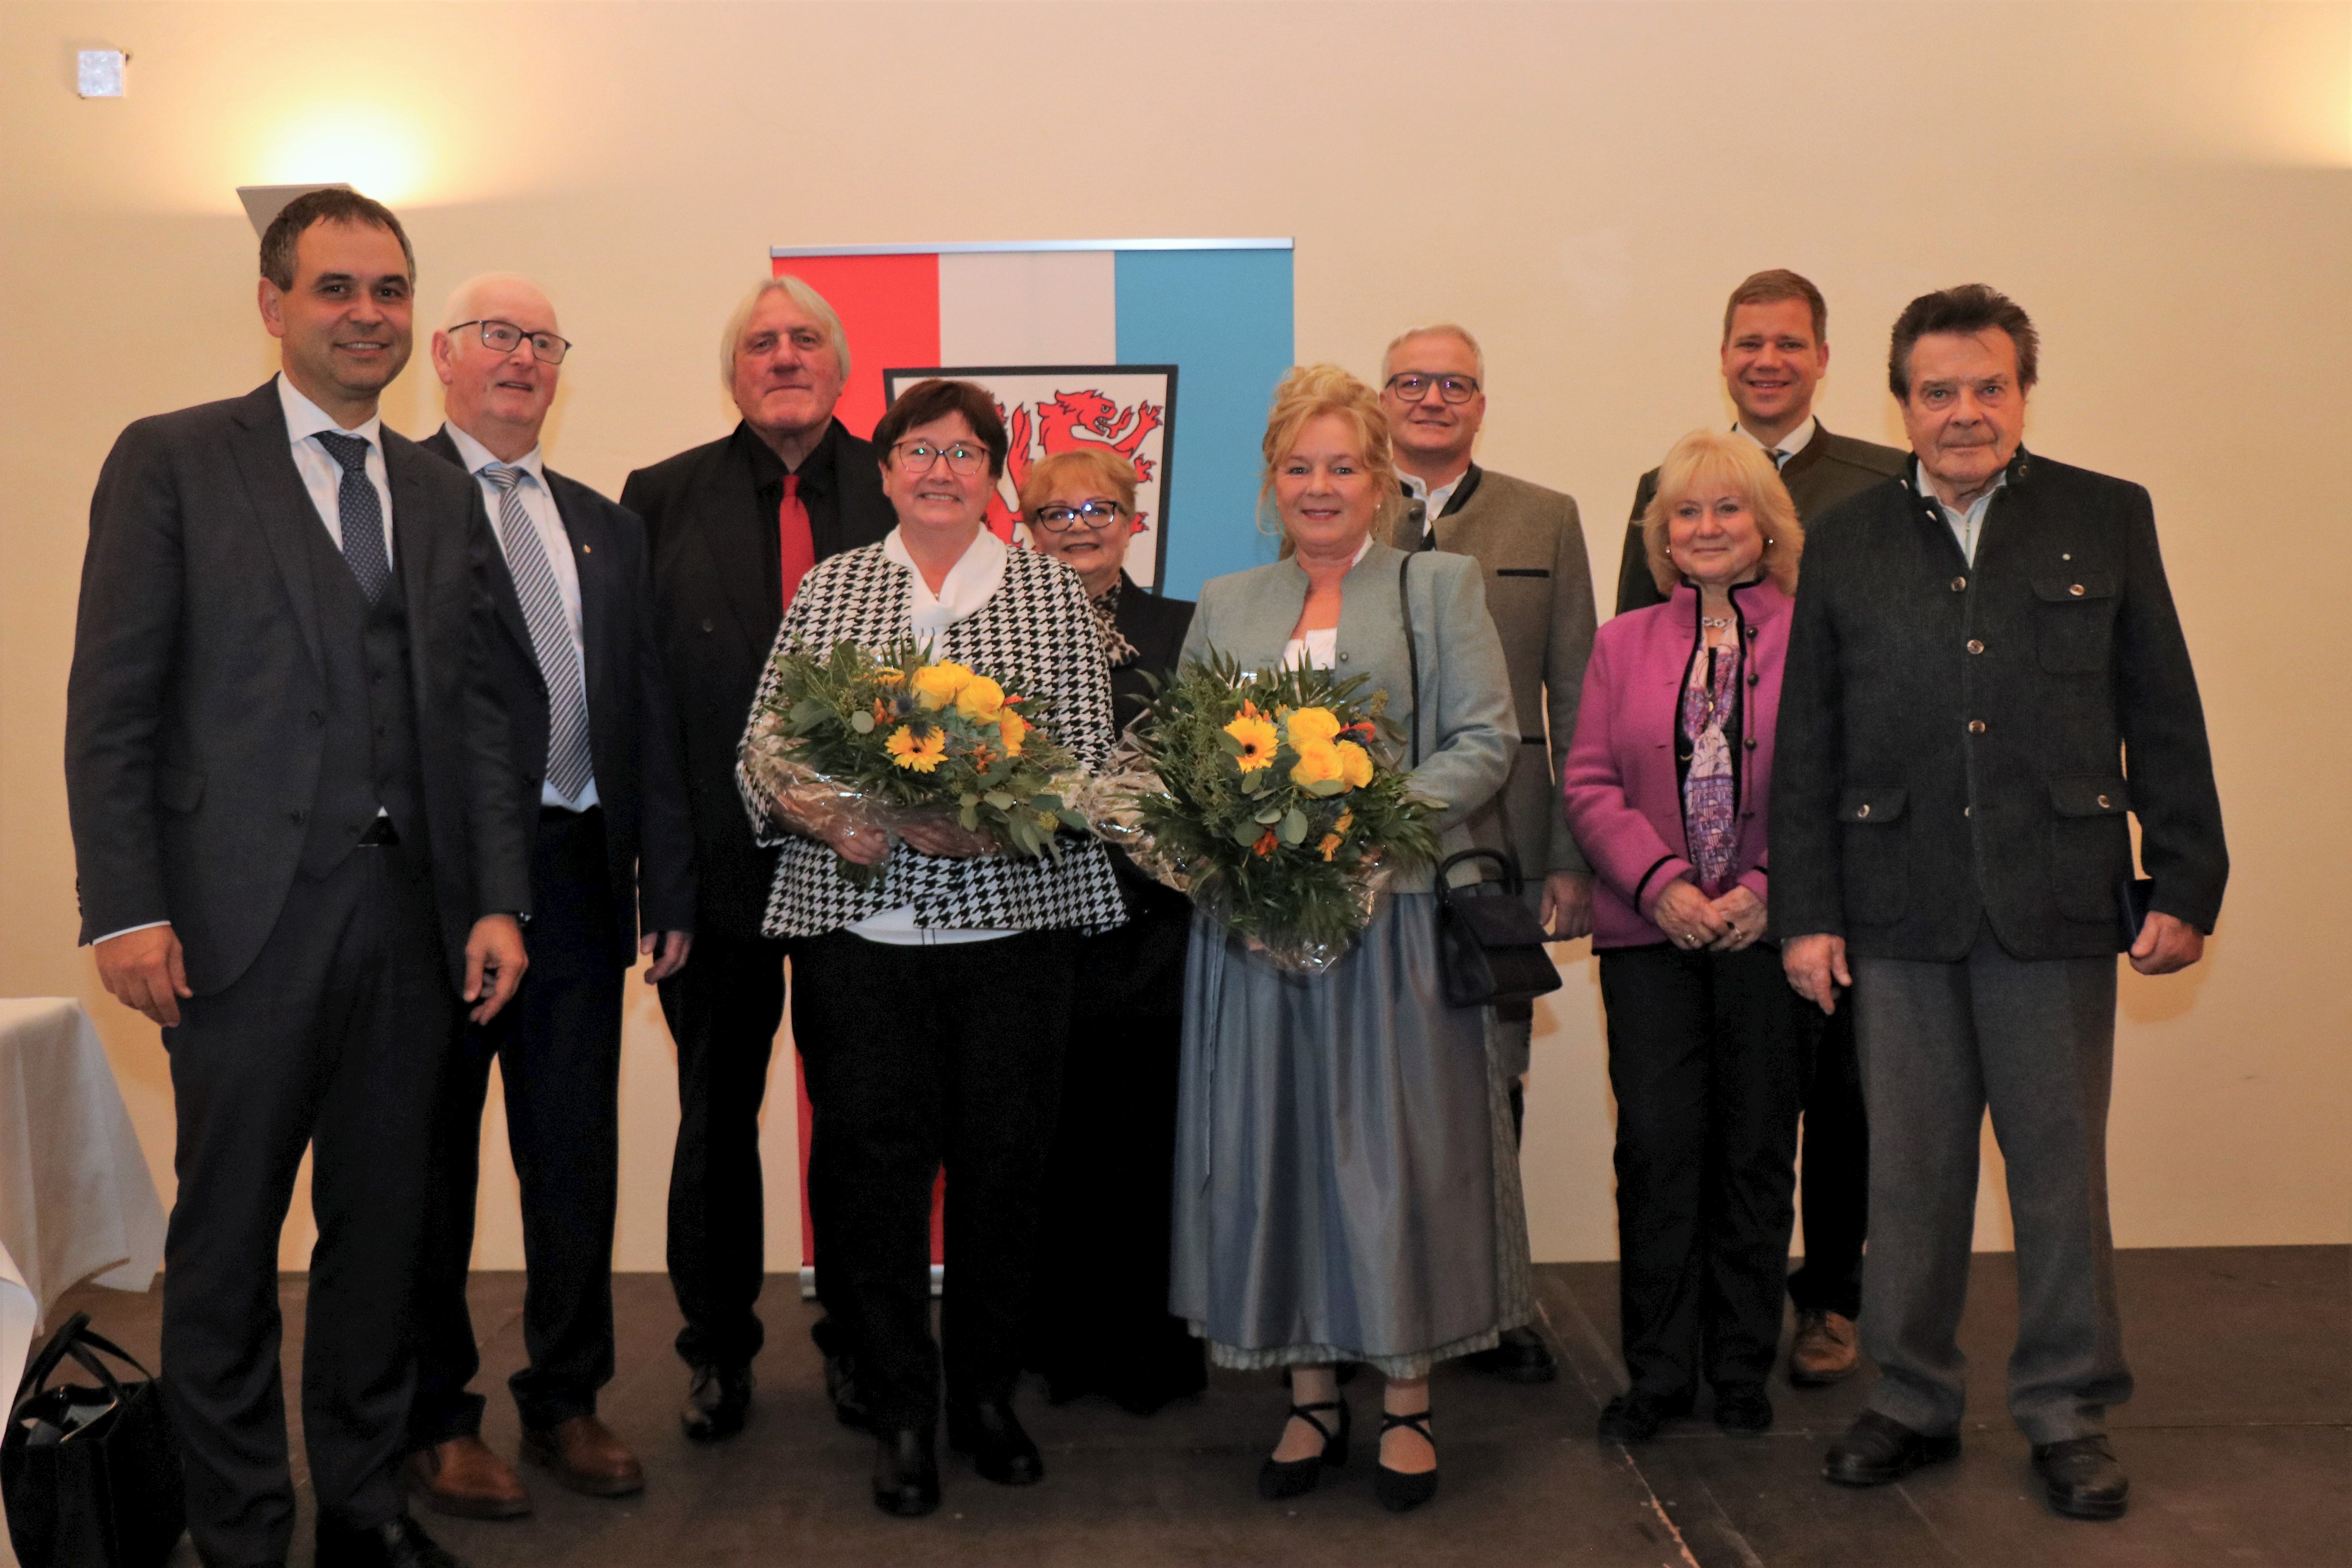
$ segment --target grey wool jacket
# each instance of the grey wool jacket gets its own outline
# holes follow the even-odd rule
[[[1423,762],[1412,777],[1419,790],[1445,805],[1436,821],[1442,855],[1472,846],[1466,822],[1501,789],[1517,748],[1508,675],[1476,561],[1459,556],[1432,552],[1412,558],[1410,593],[1420,668],[1420,701],[1415,699],[1399,595],[1399,571],[1406,555],[1375,540],[1343,580],[1334,677],[1370,676],[1363,694],[1387,693],[1387,716],[1409,735],[1418,731]],[[1205,585],[1184,644],[1183,658],[1200,658],[1213,649],[1233,657],[1245,671],[1276,666],[1304,609],[1309,580],[1295,559],[1286,560],[1212,580]],[[1397,893],[1427,893],[1433,885],[1430,867],[1398,875],[1391,886]]]
[[[1511,685],[1516,728],[1511,770],[1504,788],[1470,822],[1471,836],[1479,846],[1509,850],[1531,884],[1539,885],[1547,872],[1589,873],[1590,867],[1567,824],[1560,782],[1597,625],[1593,585],[1577,502],[1568,495],[1474,465],[1433,527],[1425,527],[1422,502],[1409,501],[1387,542],[1472,557],[1483,570],[1486,605],[1500,637]]]
[[[1772,923],[1778,938],[1834,932],[1860,956],[1956,962],[1986,923],[2011,955],[2028,960],[2112,955],[2122,946],[2116,886],[2134,871],[2126,812],[2140,821],[2142,865],[2155,883],[2151,906],[2210,932],[2219,914],[2229,864],[2199,688],[2160,558],[2150,499],[2142,486],[2019,451],[1989,506],[1973,563],[1965,559],[1938,505],[1915,488],[1912,468],[1842,503],[1811,525],[1797,593],[1779,716],[1771,802]]]

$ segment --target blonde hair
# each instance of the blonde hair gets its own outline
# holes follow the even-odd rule
[[[1264,466],[1259,498],[1261,524],[1273,495],[1276,470],[1290,454],[1307,423],[1332,414],[1349,422],[1354,428],[1379,498],[1372,523],[1372,537],[1382,538],[1402,508],[1402,492],[1395,476],[1390,422],[1375,391],[1339,366],[1324,363],[1292,368],[1276,389],[1262,444]]]
[[[1450,336],[1459,340],[1472,351],[1476,369],[1475,373],[1483,388],[1486,371],[1482,347],[1468,329],[1454,322],[1444,321],[1408,329],[1392,339],[1383,351],[1381,374],[1383,387],[1392,372],[1393,361],[1397,350],[1409,340],[1422,336]]]
[[[1066,478],[1076,477],[1098,493],[1112,496],[1128,513],[1133,514],[1139,480],[1134,465],[1128,458],[1107,445],[1088,444],[1042,457],[1033,465],[1020,488],[1019,501],[1024,517],[1033,517]]]
[[[823,297],[798,277],[783,275],[763,279],[740,299],[727,321],[720,339],[719,361],[722,387],[732,389],[736,359],[745,329],[762,298],[773,292],[782,292],[824,329],[835,352],[842,380],[847,382],[851,370],[850,350],[839,316]]]
[[[1703,429],[1694,431],[1675,444],[1660,466],[1657,487],[1640,521],[1650,570],[1660,591],[1670,595],[1683,579],[1669,556],[1669,522],[1675,507],[1703,485],[1724,483],[1741,495],[1760,529],[1764,544],[1761,563],[1767,575],[1787,594],[1795,594],[1804,535],[1791,500],[1774,464],[1754,442],[1733,433]]]

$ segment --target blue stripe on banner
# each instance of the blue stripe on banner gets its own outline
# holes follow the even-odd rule
[[[1116,260],[1117,351],[1122,364],[1176,363],[1179,367],[1170,479],[1166,570],[1160,591],[1174,597],[1195,598],[1206,579],[1275,559],[1275,542],[1257,532],[1255,520],[1264,423],[1273,391],[1294,361],[1293,253],[1286,250],[1119,251]]]

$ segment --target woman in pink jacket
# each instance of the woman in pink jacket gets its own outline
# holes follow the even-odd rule
[[[1801,1067],[1807,1032],[1769,933],[1767,830],[1775,719],[1802,532],[1771,459],[1742,434],[1700,431],[1670,451],[1642,524],[1652,571],[1669,601],[1620,615],[1600,629],[1587,671],[1563,784],[1569,821],[1597,873],[1594,939],[1608,1022],[1610,1076],[1620,1111],[1615,1155],[1620,1223],[1622,1344],[1632,1385],[1602,1412],[1601,1437],[1637,1443],[1693,1408],[1702,1375],[1714,1391],[1714,1420],[1727,1433],[1760,1434],[1774,1419],[1765,1385],[1778,1345],[1790,1228]]]

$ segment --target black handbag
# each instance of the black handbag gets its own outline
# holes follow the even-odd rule
[[[23,1568],[161,1568],[186,1528],[180,1458],[158,1384],[136,1360],[89,1327],[89,1313],[78,1312],[54,1333],[26,1366],[0,1448],[0,1482],[12,1542]],[[98,1386],[47,1384],[68,1355],[98,1381]],[[119,1378],[100,1357],[110,1356],[139,1373],[137,1381]]]
[[[1537,915],[1525,903],[1521,872],[1515,856],[1503,850],[1473,848],[1447,857],[1436,870],[1438,956],[1443,992],[1449,1004],[1457,1007],[1498,1006],[1506,1009],[1523,1008],[1537,997],[1560,988],[1562,981],[1547,948],[1548,937]],[[1399,589],[1414,704],[1412,763],[1419,766],[1422,706],[1419,687],[1417,644],[1411,616],[1408,575],[1412,555],[1409,553],[1400,566]],[[1448,875],[1457,864],[1489,860],[1501,868],[1504,879],[1457,889],[1449,885]]]

